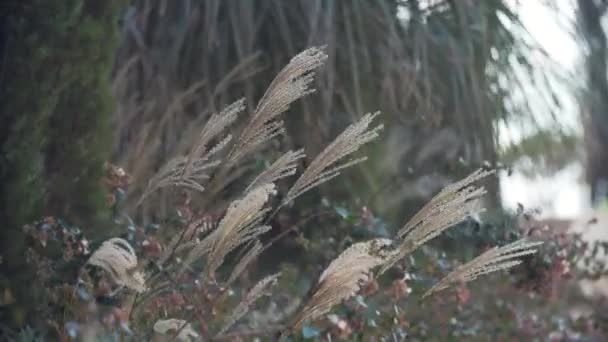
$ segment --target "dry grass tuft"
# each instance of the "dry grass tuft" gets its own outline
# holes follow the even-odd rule
[[[159,320],[154,324],[153,329],[156,333],[163,335],[170,335],[173,330],[178,334],[174,337],[178,341],[195,341],[199,338],[199,334],[192,328],[191,324],[184,320],[178,319],[166,319],[164,320]]]
[[[99,267],[108,273],[113,281],[117,284],[139,292],[143,292],[147,289],[144,284],[144,277],[142,273],[136,270],[138,265],[137,258],[134,250],[126,240],[119,238],[113,238],[103,242],[101,246],[93,253],[87,262],[87,264]]]
[[[229,206],[224,217],[220,222],[216,230],[211,233],[198,245],[191,250],[184,264],[183,269],[204,255],[207,255],[205,271],[207,276],[213,276],[215,272],[222,264],[226,255],[239,246],[257,238],[257,237],[270,229],[270,227],[261,223],[269,209],[264,207],[272,194],[276,193],[274,183],[259,186],[247,193],[242,199],[236,200]]]
[[[322,48],[314,47],[306,50],[293,57],[289,63],[274,79],[259,102],[251,120],[242,133],[230,152],[227,162],[227,167],[231,167],[241,161],[243,157],[254,151],[266,142],[284,132],[283,122],[276,120],[280,114],[288,110],[291,103],[315,91],[310,86],[314,79],[314,70],[322,65],[327,58],[327,56]]]
[[[205,190],[202,181],[209,179],[208,171],[212,168],[220,164],[220,160],[209,160],[215,155],[227,146],[233,137],[229,133],[218,141],[215,146],[209,147],[211,141],[219,137],[222,132],[235,121],[238,115],[245,107],[243,98],[228,106],[221,113],[212,115],[200,133],[198,141],[188,156],[179,156],[175,157],[168,162],[151,178],[138,203],[138,205],[142,203],[145,198],[154,192],[162,188],[170,186],[179,186],[201,192]]]
[[[483,187],[476,187],[471,184],[494,173],[494,171],[486,171],[479,169],[463,179],[446,187],[430,201],[407,222],[402,229],[398,230],[397,240],[400,241],[399,248],[399,252],[384,265],[380,271],[381,274],[391,267],[399,260],[410,254],[423,244],[439,235],[447,229],[463,221],[477,210],[481,210],[477,200],[487,192]]]
[[[205,161],[225,147],[232,138],[232,135],[228,134],[217,143],[213,148],[209,148],[210,142],[217,137],[229,126],[237,119],[239,113],[245,109],[245,99],[243,98],[226,107],[222,112],[211,116],[201,132],[198,142],[188,157],[188,162],[184,168],[183,173],[185,177],[193,173],[193,164],[198,161]]]
[[[302,194],[307,191],[339,175],[341,170],[359,163],[366,160],[366,157],[359,158],[336,165],[341,160],[355,152],[363,145],[377,138],[383,126],[379,125],[370,129],[369,126],[375,117],[379,116],[379,112],[366,114],[357,122],[351,125],[344,131],[313,160],[291,188],[285,197],[283,204],[289,203]]]
[[[355,243],[332,261],[321,275],[318,283],[311,297],[301,310],[294,317],[287,329],[298,330],[305,322],[313,320],[330,311],[332,307],[356,294],[360,289],[361,284],[367,280],[372,269],[384,263],[392,253],[391,249],[392,241],[388,239],[376,239],[363,242]]]
[[[251,306],[261,297],[268,294],[269,287],[271,287],[277,284],[280,273],[276,273],[261,280],[254,286],[234,309],[231,314],[227,317],[223,326],[217,336],[224,334],[229,329],[248,312]]]
[[[227,282],[226,286],[228,286],[234,282],[238,277],[255,258],[263,251],[263,247],[260,241],[256,239],[252,242],[250,242],[246,253],[242,256],[238,262],[233,268]]]
[[[289,151],[284,154],[278,159],[267,169],[255,178],[245,191],[247,191],[262,184],[273,183],[280,179],[294,175],[297,170],[297,164],[298,160],[304,158],[305,156],[303,149],[295,151]]]
[[[425,293],[422,298],[425,298],[433,294],[448,288],[453,285],[471,281],[482,275],[502,270],[505,270],[520,264],[521,260],[516,259],[520,257],[533,254],[537,252],[536,247],[543,244],[543,242],[530,242],[525,239],[521,239],[502,247],[495,247],[485,252],[469,262],[459,267],[450,273]]]

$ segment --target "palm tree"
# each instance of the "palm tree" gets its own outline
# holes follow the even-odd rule
[[[587,159],[587,181],[591,188],[592,201],[596,204],[608,198],[608,103],[607,54],[607,47],[606,34],[601,21],[605,19],[608,2],[603,0],[578,0],[578,17],[580,33],[584,41],[586,54],[585,59],[586,85],[582,99],[582,111],[584,116]]]
[[[261,0],[251,1],[148,1],[134,0],[124,19],[124,36],[117,57],[113,86],[119,102],[116,117],[118,138],[115,148],[115,158],[133,173],[137,182],[130,190],[135,193],[142,192],[145,182],[169,154],[182,151],[192,141],[209,115],[244,93],[248,100],[258,97],[276,72],[292,55],[310,45],[326,44],[330,59],[316,87],[321,95],[308,100],[287,120],[291,138],[283,143],[305,148],[312,156],[343,127],[366,112],[380,108],[384,121],[390,121],[387,148],[376,152],[359,177],[375,195],[367,199],[372,205],[386,208],[405,199],[417,204],[450,181],[454,173],[460,174],[484,164],[496,165],[496,122],[507,118],[513,107],[509,100],[511,88],[517,82],[512,75],[513,59],[526,63],[522,50],[527,49],[514,29],[521,26],[516,15],[504,0],[478,2],[401,0],[355,1],[302,0],[290,1]],[[430,186],[423,181],[428,174],[434,175]],[[358,182],[349,182],[347,189],[357,189]],[[489,188],[496,197],[498,186],[494,183]],[[152,214],[152,209],[144,209],[142,215]]]

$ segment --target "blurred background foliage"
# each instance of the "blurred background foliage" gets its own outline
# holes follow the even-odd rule
[[[345,127],[367,112],[380,110],[386,127],[382,141],[365,149],[370,161],[307,197],[308,203],[277,217],[276,230],[297,228],[259,263],[273,265],[277,259],[296,265],[306,282],[347,244],[363,237],[389,235],[441,187],[479,167],[496,167],[509,174],[513,165],[522,173],[549,175],[575,160],[584,164],[592,199],[597,204],[608,197],[608,83],[606,79],[606,35],[601,23],[605,18],[606,0],[572,0],[582,64],[577,82],[572,82],[579,98],[582,133],[562,125],[562,97],[554,83],[572,81],[548,66],[555,64],[520,21],[519,1],[397,0],[362,1],[302,0],[134,0],[6,1],[1,2],[0,127],[0,203],[2,271],[5,275],[22,267],[22,226],[42,216],[54,214],[78,225],[91,239],[124,231],[124,222],[110,222],[111,215],[126,213],[141,224],[164,223],[182,198],[168,189],[140,208],[135,205],[148,180],[171,155],[185,153],[210,115],[244,95],[250,110],[277,72],[298,52],[312,45],[325,45],[330,58],[316,80],[317,94],[294,106],[286,119],[289,133],[244,169],[234,184],[243,184],[278,155],[279,148],[304,148],[311,158]],[[501,211],[499,180],[488,181],[490,212],[432,243],[447,255],[421,256],[413,270],[421,271],[433,263],[468,259],[485,246],[510,240],[512,234],[520,234],[518,220],[525,214]],[[455,316],[440,322],[457,330],[476,331],[466,319],[490,322],[512,303],[495,303],[496,295],[479,293],[476,303],[486,308],[454,306]],[[127,169],[133,180],[111,199],[115,212],[107,210],[101,178],[105,160]],[[501,126],[515,127],[523,122],[528,136],[504,145],[501,141]],[[437,317],[408,313],[408,321],[433,325]],[[215,217],[227,203],[218,202],[197,210]],[[520,306],[531,312],[547,303],[537,298]],[[516,315],[511,307],[503,318],[511,321]],[[204,203],[204,198],[194,196],[191,203]],[[484,330],[503,328],[502,321]],[[549,12],[553,1],[543,1]]]
[[[326,142],[350,122],[367,111],[381,110],[388,127],[385,145],[372,152],[372,160],[353,180],[343,179],[342,194],[350,198],[353,194],[374,193],[370,204],[385,212],[406,209],[447,183],[453,176],[486,163],[493,165],[497,162],[495,120],[504,119],[515,110],[507,110],[509,84],[497,80],[511,73],[513,55],[522,60],[524,46],[517,45],[517,39],[504,25],[518,25],[517,18],[502,1],[476,2],[326,1],[227,1],[185,1],[175,3],[136,1],[125,17],[126,32],[117,55],[114,85],[119,102],[116,159],[133,172],[136,179],[146,179],[166,157],[188,145],[208,115],[243,94],[252,104],[277,71],[297,52],[310,45],[326,45],[330,58],[316,86],[320,95],[306,100],[288,119],[290,139],[285,145],[305,148],[310,155],[317,153]],[[422,179],[431,176],[433,180],[421,185]],[[131,191],[141,191],[136,185]]]

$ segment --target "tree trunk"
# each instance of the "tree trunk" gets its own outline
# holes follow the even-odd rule
[[[579,19],[581,32],[587,44],[586,68],[587,76],[587,83],[585,95],[583,99],[583,112],[585,116],[585,137],[587,148],[587,181],[591,188],[592,201],[596,204],[608,198],[608,92],[606,43],[606,36],[601,24],[602,19],[606,11],[606,1],[588,0],[578,0]]]

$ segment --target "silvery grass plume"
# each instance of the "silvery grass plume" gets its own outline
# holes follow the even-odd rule
[[[379,115],[379,112],[366,114],[357,122],[351,125],[345,130],[314,159],[290,189],[285,197],[283,204],[289,203],[305,192],[339,175],[341,170],[359,163],[365,161],[368,157],[363,157],[348,161],[338,164],[338,162],[355,152],[363,145],[377,138],[384,125],[379,125],[370,129],[369,126],[375,117]]]
[[[207,254],[206,266],[205,271],[207,276],[213,276],[215,272],[222,264],[226,255],[239,246],[255,239],[260,235],[269,230],[269,226],[262,225],[262,220],[269,209],[264,207],[271,196],[276,193],[275,187],[273,183],[269,183],[257,187],[246,194],[242,199],[236,200],[230,204],[223,218],[218,225],[218,227],[190,251],[183,266],[182,271],[192,263]]]
[[[228,286],[234,282],[243,272],[252,261],[263,251],[263,247],[260,241],[257,239],[248,244],[245,254],[240,258],[238,262],[233,268],[225,286]]]
[[[228,134],[214,147],[209,149],[209,143],[235,121],[239,113],[245,109],[245,99],[243,98],[227,106],[221,113],[212,115],[203,129],[200,134],[198,142],[188,157],[188,162],[184,168],[183,172],[185,176],[193,173],[193,165],[197,160],[201,160],[205,161],[224,147],[232,139],[232,135]]]
[[[259,102],[249,123],[244,129],[230,152],[227,162],[227,168],[237,164],[243,157],[278,135],[284,132],[284,123],[276,118],[281,114],[289,109],[290,104],[315,91],[310,86],[314,79],[314,70],[322,65],[327,58],[323,48],[312,47],[293,57],[286,67],[281,70],[272,82]]]
[[[114,282],[119,285],[124,286],[137,292],[142,292],[146,291],[145,283],[143,274],[136,270],[138,261],[134,250],[126,240],[119,238],[113,238],[103,242],[101,246],[92,254],[86,264],[96,266],[106,271]]]
[[[207,216],[204,216],[189,223],[183,232],[172,237],[160,258],[157,265],[162,266],[170,258],[189,250],[200,244],[199,236],[204,235],[215,229],[217,223],[215,222]]]
[[[478,276],[494,272],[511,268],[521,263],[520,257],[533,254],[538,251],[534,248],[544,243],[542,242],[530,242],[525,239],[521,239],[517,241],[501,247],[495,247],[485,252],[466,264],[462,265],[450,273],[425,293],[422,298],[425,298],[435,293],[448,288],[453,285],[470,281],[475,280]]]
[[[216,154],[226,147],[232,138],[230,134],[225,135],[212,148],[210,145],[211,141],[219,137],[223,131],[235,121],[238,115],[245,108],[244,99],[240,99],[227,107],[218,114],[212,115],[207,122],[201,132],[197,143],[188,156],[177,156],[166,163],[150,180],[146,189],[142,195],[138,203],[139,205],[148,196],[152,193],[162,188],[170,186],[178,186],[202,192],[205,189],[201,183],[209,177],[207,173],[210,169],[218,165],[220,160],[209,160]]]
[[[394,252],[391,247],[392,241],[388,239],[374,239],[368,241],[353,244],[329,264],[320,277],[317,286],[311,291],[312,295],[287,326],[287,330],[283,332],[283,337],[291,331],[299,329],[305,322],[313,320],[330,311],[332,307],[353,296],[360,290],[361,284],[367,281],[372,269],[384,263]]]
[[[298,160],[305,157],[304,150],[301,149],[296,151],[288,151],[280,157],[268,168],[257,176],[247,188],[246,191],[257,186],[268,183],[273,183],[280,179],[294,175],[297,170],[297,164]]]
[[[222,335],[244,316],[246,315],[252,305],[261,297],[269,294],[269,288],[277,284],[280,273],[276,273],[263,279],[256,284],[233,310],[231,314],[226,319],[222,328],[217,335],[218,336]]]
[[[167,319],[165,320],[159,320],[154,324],[153,329],[156,333],[163,335],[171,336],[173,334],[177,333],[176,340],[184,342],[185,341],[195,341],[199,339],[199,334],[192,328],[191,324],[184,320],[178,319]]]
[[[447,229],[463,221],[475,212],[480,210],[478,201],[486,192],[485,187],[476,187],[471,184],[494,173],[493,169],[489,171],[479,169],[460,181],[446,186],[406,223],[403,228],[398,231],[397,238],[399,242],[399,253],[389,260],[381,269],[379,273],[382,274],[391,267],[399,260],[410,254],[422,245],[440,234]]]

